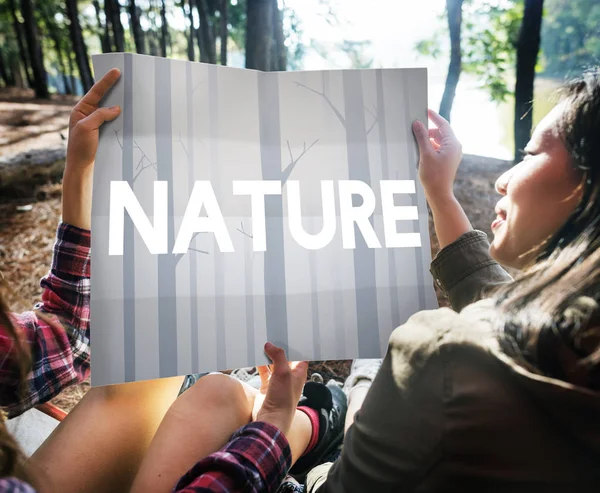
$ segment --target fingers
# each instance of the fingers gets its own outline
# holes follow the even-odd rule
[[[413,132],[415,136],[421,155],[430,155],[433,151],[433,147],[429,139],[429,133],[424,124],[418,120],[413,123]]]
[[[264,348],[265,352],[269,358],[273,361],[274,367],[273,373],[281,375],[286,373],[290,371],[290,369],[286,358],[285,351],[269,342],[267,342]]]
[[[430,128],[428,131],[430,140],[431,139],[434,139],[438,144],[441,140],[441,136],[439,128]]]
[[[94,85],[82,99],[82,101],[92,105],[97,106],[108,91],[120,77],[121,73],[119,69],[113,68],[108,72],[98,81]]]
[[[104,122],[114,120],[120,113],[120,107],[115,106],[108,108],[100,108],[96,110],[88,116],[79,122],[79,125],[83,127],[89,131],[98,129]]]
[[[428,114],[429,119],[437,126],[441,137],[450,136],[454,135],[453,131],[448,121],[433,110],[429,109]]]

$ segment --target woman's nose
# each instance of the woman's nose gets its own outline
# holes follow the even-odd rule
[[[495,188],[498,194],[503,195],[503,196],[507,194],[507,187],[512,169],[511,167],[511,169],[507,171],[498,178],[495,183]]]

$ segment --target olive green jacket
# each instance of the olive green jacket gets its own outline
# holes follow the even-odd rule
[[[307,493],[373,492],[567,492],[600,491],[600,394],[529,372],[501,352],[492,323],[495,315],[492,299],[479,299],[486,290],[513,280],[488,254],[489,246],[485,233],[473,230],[442,250],[432,263],[431,271],[435,280],[448,296],[454,309],[444,308],[417,313],[393,332],[383,364],[363,404],[346,436],[342,454],[335,464],[327,463],[312,470],[307,479]]]

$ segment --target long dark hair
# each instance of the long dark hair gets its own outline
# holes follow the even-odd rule
[[[0,326],[4,332],[8,335],[14,345],[14,351],[11,353],[12,361],[6,361],[18,374],[16,375],[22,383],[31,367],[31,358],[29,353],[23,343],[13,324],[6,304],[3,296],[6,286],[0,275]],[[15,476],[31,482],[24,468],[25,459],[17,443],[6,427],[3,416],[0,420],[0,477]]]
[[[558,346],[566,347],[576,355],[579,365],[586,369],[586,386],[600,390],[600,318],[600,70],[596,68],[586,72],[579,78],[568,83],[560,93],[565,109],[559,124],[560,135],[570,155],[572,165],[580,175],[581,200],[565,224],[540,246],[538,255],[514,282],[500,288],[494,295],[497,307],[502,315],[499,319],[503,350],[521,359],[533,368],[553,377],[564,378],[564,370],[558,358]]]

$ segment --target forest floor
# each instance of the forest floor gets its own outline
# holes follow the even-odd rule
[[[59,182],[41,186],[32,199],[4,200],[0,197],[0,274],[10,288],[7,301],[12,311],[18,312],[30,309],[40,299],[41,291],[39,284],[40,278],[46,274],[51,262],[53,241],[60,215],[61,189]],[[73,97],[54,98],[49,102],[32,101],[29,93],[10,93],[0,90],[0,158],[33,149],[54,148],[63,144],[67,134],[68,116],[75,101]],[[494,189],[495,180],[511,165],[507,162],[476,156],[465,156],[459,170],[455,186],[456,196],[464,208],[474,228],[485,231],[491,239],[490,225],[495,216],[494,207],[499,198]],[[318,371],[326,380],[333,378],[342,382],[349,373],[350,360],[311,362],[310,373]],[[66,390],[51,402],[69,412],[89,389],[89,381]],[[438,253],[439,247],[430,218],[430,233],[432,258]],[[447,301],[436,288],[440,306],[448,306]]]

